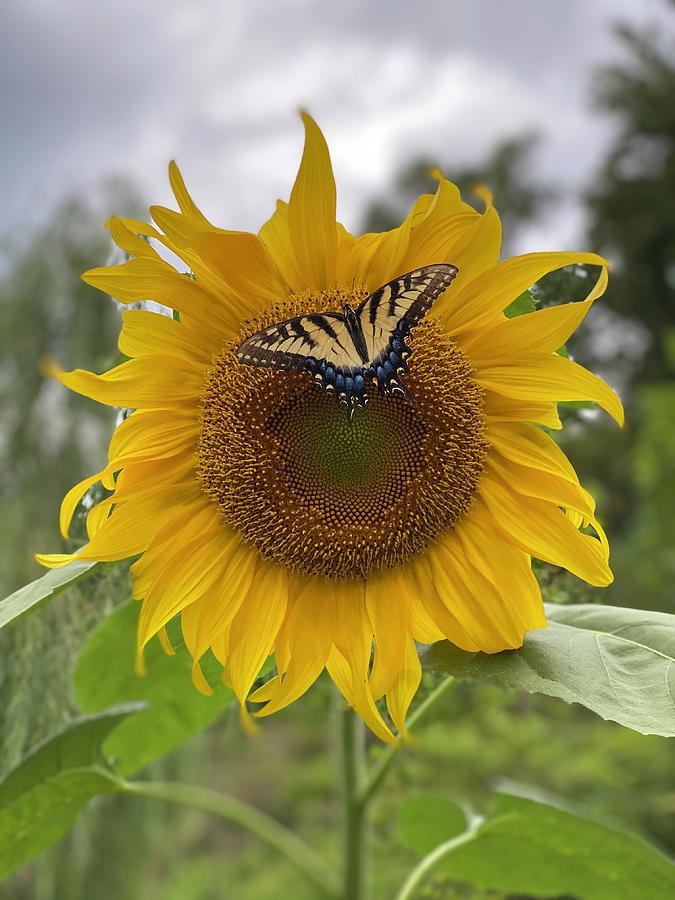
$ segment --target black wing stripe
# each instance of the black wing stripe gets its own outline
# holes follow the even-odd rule
[[[326,333],[331,339],[336,340],[337,338],[337,334],[326,318],[320,314],[313,314],[305,317],[307,320],[318,327]]]
[[[396,313],[396,302],[399,295],[400,281],[394,281],[389,284],[390,293],[389,304],[389,315],[393,317]]]
[[[371,325],[374,325],[381,300],[384,291],[384,287],[379,289],[364,302],[369,303],[369,321]]]
[[[311,348],[314,348],[318,343],[314,337],[305,329],[300,318],[292,322],[297,336],[303,338]]]
[[[313,314],[305,317],[306,320],[314,324],[326,333],[345,353],[348,352],[347,348],[343,345],[334,329],[327,318],[320,314]]]

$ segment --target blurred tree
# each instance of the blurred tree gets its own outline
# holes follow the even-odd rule
[[[641,382],[675,375],[666,351],[667,331],[675,326],[675,143],[675,37],[653,27],[642,31],[622,24],[616,30],[625,51],[626,59],[600,71],[596,89],[596,102],[599,109],[616,117],[620,126],[612,147],[600,170],[596,184],[586,197],[591,220],[590,233],[592,245],[618,262],[607,297],[607,303],[622,314],[639,320],[650,332],[651,348],[643,357],[637,376]]]
[[[492,191],[504,225],[505,240],[512,245],[519,229],[535,220],[554,198],[555,194],[550,186],[536,181],[531,176],[532,159],[539,142],[537,134],[526,134],[497,145],[481,164],[465,167],[445,165],[427,158],[418,159],[403,167],[395,178],[393,189],[394,199],[373,200],[365,212],[364,231],[378,231],[390,229],[401,221],[413,201],[422,193],[434,193],[437,183],[431,174],[437,167],[460,188],[464,200],[482,209],[481,202],[472,194],[477,185],[486,184]]]
[[[59,549],[57,514],[63,493],[103,459],[114,412],[64,389],[44,377],[39,366],[46,356],[55,357],[64,367],[75,366],[100,370],[113,358],[120,315],[112,302],[106,303],[101,294],[80,280],[80,273],[90,267],[104,264],[111,257],[112,243],[103,227],[104,211],[115,207],[133,215],[140,204],[128,183],[117,180],[106,183],[93,201],[75,197],[64,200],[45,224],[24,243],[6,242],[0,270],[0,494],[3,512],[0,524],[0,597],[41,573],[32,556],[38,550]]]

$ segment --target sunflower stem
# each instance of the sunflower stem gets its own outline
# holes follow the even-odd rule
[[[366,900],[368,888],[367,870],[368,844],[368,833],[367,808],[360,800],[365,773],[365,727],[363,722],[351,708],[342,708],[340,712],[340,758],[343,794],[343,847],[344,871],[343,894],[344,900]]]
[[[235,798],[194,785],[166,782],[137,781],[124,783],[124,791],[138,795],[154,798],[208,812],[240,825],[280,852],[309,878],[319,890],[318,896],[336,898],[341,896],[340,882],[336,873],[313,849],[294,833],[273,818],[254,807]]]
[[[361,806],[367,807],[381,786],[402,745],[401,740],[381,752],[367,779],[364,782],[358,800]],[[409,731],[413,730],[426,715],[429,710],[450,688],[454,682],[454,677],[448,677],[437,686],[425,699],[408,719],[406,724]]]

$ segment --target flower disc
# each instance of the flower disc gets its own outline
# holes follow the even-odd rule
[[[217,502],[225,518],[269,560],[282,563],[301,573],[341,577],[365,576],[371,569],[395,566],[428,546],[439,534],[453,525],[469,508],[488,451],[484,433],[483,392],[473,379],[470,364],[434,320],[426,320],[413,331],[407,384],[413,394],[414,403],[398,395],[379,395],[375,384],[368,386],[369,405],[357,410],[350,423],[346,407],[304,375],[241,366],[234,355],[235,341],[214,360],[203,397],[198,469],[203,488]],[[299,304],[303,313],[339,307],[343,298],[331,293],[292,299],[289,310],[277,307],[241,333],[250,333],[295,314]]]

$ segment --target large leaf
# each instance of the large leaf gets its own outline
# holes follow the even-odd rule
[[[487,890],[541,897],[568,895],[589,900],[668,900],[675,895],[675,866],[664,855],[636,836],[586,820],[561,809],[518,796],[500,794],[487,818],[470,833],[469,840],[459,845],[440,861],[433,871]],[[457,837],[460,811],[454,803],[437,798],[411,797],[400,807],[399,830],[403,843],[420,854],[427,854],[444,841]]]
[[[61,568],[50,570],[43,576],[18,590],[0,602],[0,628],[18,619],[25,614],[34,610],[93,569],[98,563],[94,561],[81,561],[77,560]]]
[[[108,710],[98,715],[77,720],[64,731],[39,746],[0,783],[0,876],[6,875],[56,841],[72,823],[80,811],[93,796],[121,790],[121,783],[107,764],[101,749],[102,741],[129,716],[140,708],[138,703]]]
[[[611,720],[644,734],[675,737],[675,616],[664,613],[597,605],[566,605],[547,604],[546,609],[549,627],[528,633],[522,649],[495,654],[467,653],[445,642],[433,645],[421,653],[424,668],[454,676],[478,678],[505,687],[545,694],[585,706],[607,720]]]
[[[105,743],[105,752],[115,759],[120,772],[128,776],[178,746],[194,734],[212,724],[232,701],[233,695],[218,677],[216,661],[207,659],[203,669],[214,690],[214,696],[206,697],[194,688],[191,678],[192,660],[178,634],[172,634],[176,656],[166,656],[156,639],[146,647],[146,676],[137,676],[134,666],[139,603],[129,602],[117,608],[93,634],[80,656],[75,670],[75,689],[80,707],[85,711],[97,711],[113,704],[134,700],[148,700],[148,707],[132,719],[120,725]]]

